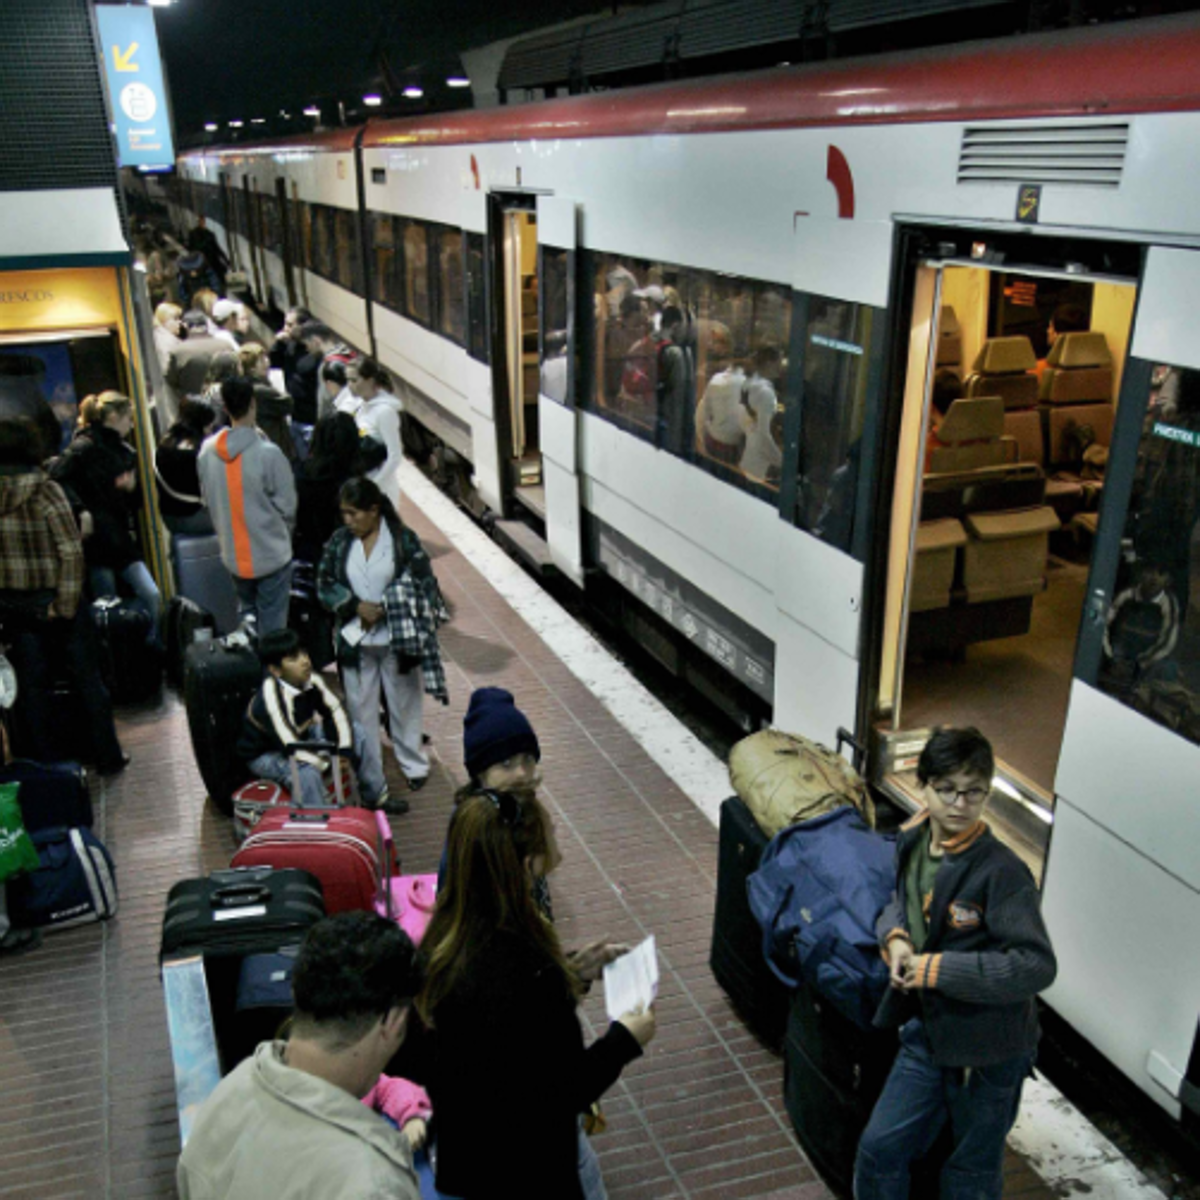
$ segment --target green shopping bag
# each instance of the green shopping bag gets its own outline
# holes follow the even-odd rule
[[[0,882],[20,872],[36,870],[40,864],[39,854],[24,826],[21,810],[18,801],[19,784],[15,783],[0,784]]]

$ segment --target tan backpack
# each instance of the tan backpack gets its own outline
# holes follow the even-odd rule
[[[863,780],[846,760],[824,747],[801,736],[769,729],[746,737],[732,748],[729,761],[730,778],[734,790],[752,812],[760,828],[771,838],[788,825],[814,818],[843,805],[854,805],[873,829],[875,822],[874,806]]]

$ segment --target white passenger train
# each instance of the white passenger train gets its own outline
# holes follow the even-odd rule
[[[198,151],[180,158],[175,203],[208,218],[259,292],[281,308],[301,303],[397,375],[407,410],[471,465],[477,492],[496,513],[535,512],[559,571],[609,598],[655,652],[673,663],[690,647],[708,666],[694,675],[730,704],[826,742],[849,730],[875,783],[910,795],[913,754],[931,725],[974,721],[996,741],[1017,844],[1030,843],[1061,968],[1047,1001],[1176,1118],[1196,1120],[1200,990],[1200,607],[1194,534],[1200,510],[1200,18],[1193,16],[401,121],[273,144]]]

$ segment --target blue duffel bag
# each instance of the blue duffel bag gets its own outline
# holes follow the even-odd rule
[[[91,830],[84,828],[53,827],[34,832],[31,836],[39,855],[40,865],[36,871],[14,877],[8,884],[9,915],[14,928],[63,928],[109,918],[116,913],[118,904],[115,867],[109,852]]]
[[[894,839],[872,832],[855,809],[848,806],[781,830],[764,849],[759,868],[747,880],[750,907],[763,932],[763,953],[769,968],[785,983],[795,988],[804,980],[858,1026],[869,1028],[888,985],[889,974],[878,947],[874,924],[895,887]]]

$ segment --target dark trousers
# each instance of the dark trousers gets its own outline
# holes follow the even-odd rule
[[[19,686],[17,706],[23,731],[23,752],[37,761],[52,762],[72,757],[64,751],[63,719],[70,719],[55,700],[53,685],[56,677],[66,677],[79,704],[79,716],[84,726],[84,741],[90,748],[88,759],[103,771],[119,767],[123,757],[115,729],[111,701],[100,674],[96,643],[88,606],[82,602],[71,619],[43,619],[4,612],[3,624]]]
[[[1001,1200],[1003,1189],[1002,1169],[1006,1137],[1017,1116],[1022,1085],[1031,1068],[1031,1056],[1024,1055],[991,1066],[969,1069],[937,1067],[921,1021],[912,1019],[900,1031],[901,1049],[862,1137],[855,1163],[854,1200],[907,1200],[910,1190],[910,1165],[929,1151],[948,1120],[952,1126],[954,1148],[941,1173],[940,1200]]]

